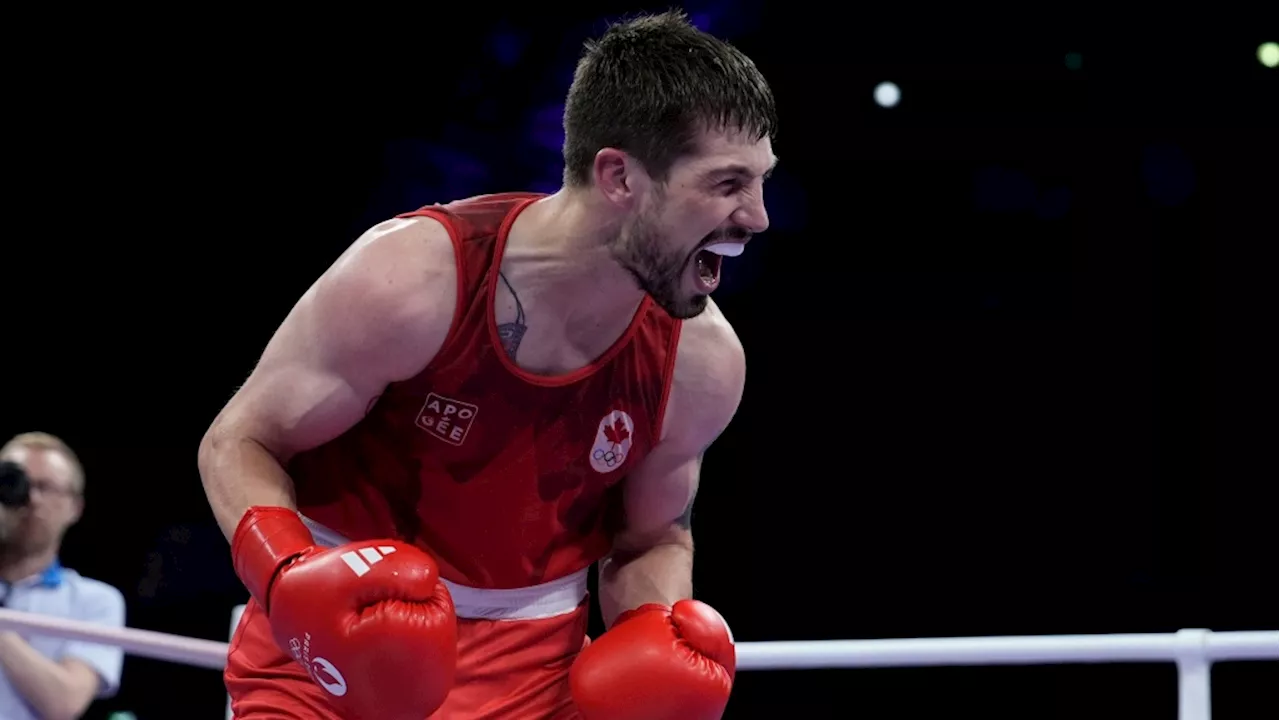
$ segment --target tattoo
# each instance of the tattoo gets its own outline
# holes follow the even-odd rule
[[[680,516],[674,521],[675,525],[685,530],[691,529],[691,518],[700,480],[700,477],[695,476],[692,489],[686,506]],[[703,457],[703,453],[699,453],[697,460],[700,467]]]
[[[499,276],[507,288],[516,304],[516,317],[515,322],[499,324],[497,330],[502,345],[509,358],[514,360],[521,341],[527,329],[523,307],[517,295],[505,275],[499,272]]]

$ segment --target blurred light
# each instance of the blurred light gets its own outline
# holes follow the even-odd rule
[[[529,188],[530,192],[546,194],[553,194],[561,189],[561,180],[559,176],[552,176],[548,175],[548,177],[536,180],[529,184]]]
[[[1066,54],[1064,61],[1067,68],[1071,70],[1081,70],[1083,60],[1081,54],[1076,52],[1071,52]]]
[[[1270,42],[1261,44],[1257,51],[1257,55],[1260,62],[1265,66],[1269,68],[1276,68],[1280,60],[1280,45],[1274,42]]]
[[[506,67],[512,67],[518,64],[528,44],[528,37],[513,30],[501,29],[492,33],[488,39],[488,49],[491,56],[500,64]]]
[[[897,105],[901,96],[900,90],[896,84],[886,81],[877,85],[874,90],[874,98],[876,103],[883,107],[893,107]]]
[[[754,32],[758,26],[763,10],[763,0],[693,0],[681,4],[689,15],[692,23],[695,27],[725,39],[729,39]]]
[[[562,151],[564,140],[563,120],[564,108],[563,102],[536,109],[530,120],[530,132],[531,138],[536,146],[559,155]]]

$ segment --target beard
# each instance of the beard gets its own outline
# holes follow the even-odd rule
[[[638,286],[672,317],[678,319],[691,319],[702,313],[710,300],[708,296],[683,290],[684,275],[698,251],[665,250],[664,238],[654,213],[641,213],[628,227],[624,228],[610,245],[612,257],[635,279]]]

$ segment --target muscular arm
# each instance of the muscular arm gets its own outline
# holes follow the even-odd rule
[[[650,602],[668,605],[692,596],[693,539],[691,528],[692,507],[698,486],[703,453],[729,424],[741,400],[745,379],[745,360],[741,344],[713,303],[705,313],[685,323],[678,351],[663,429],[663,437],[648,457],[626,480],[623,488],[625,527],[614,538],[613,551],[600,565],[601,611],[607,626],[622,612]]]
[[[253,372],[212,423],[200,445],[198,463],[205,491],[220,527],[229,540],[247,509],[257,505],[295,508],[293,483],[283,468],[293,455],[332,440],[357,423],[387,384],[413,376],[429,363],[448,335],[456,302],[456,276],[452,245],[444,227],[432,219],[390,220],[371,229],[340,257],[299,300],[269,342]]]

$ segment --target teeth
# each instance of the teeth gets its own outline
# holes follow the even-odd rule
[[[716,243],[708,246],[702,249],[708,252],[723,256],[736,257],[742,254],[746,247],[740,243],[726,242],[728,243]]]

